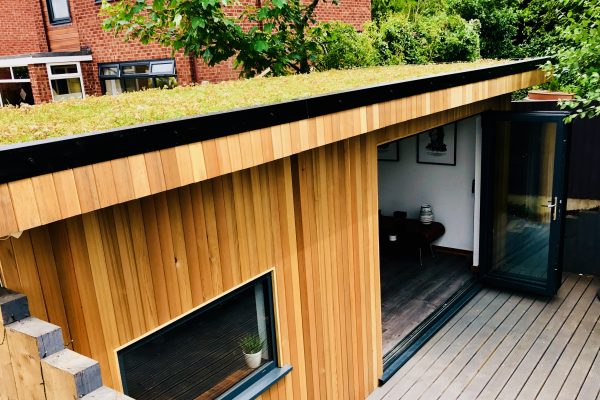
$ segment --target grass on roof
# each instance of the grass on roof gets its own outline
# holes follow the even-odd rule
[[[180,87],[170,90],[155,89],[112,96],[89,97],[78,100],[70,100],[20,108],[10,107],[0,108],[0,145],[9,144],[128,126],[150,122],[273,103],[377,84],[430,75],[471,69],[499,64],[500,61],[483,60],[471,63],[389,66],[347,70],[334,70],[303,75],[268,78],[259,78],[231,81],[214,84]]]

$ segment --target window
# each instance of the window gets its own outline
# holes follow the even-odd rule
[[[48,64],[48,75],[54,101],[55,100],[62,100],[74,98],[84,98],[84,92],[80,64],[78,63],[66,63],[64,64]]]
[[[53,24],[62,24],[71,22],[68,0],[47,0],[47,4],[50,22]]]
[[[271,276],[267,274],[147,336],[117,352],[124,390],[127,395],[141,399],[170,399],[179,400],[213,398],[228,398],[243,393],[244,388],[250,387],[259,381],[264,382],[266,376],[280,374],[279,379],[289,372],[290,367],[277,368]],[[257,341],[260,348],[253,356],[246,357],[242,351],[241,343],[243,339]]]
[[[12,75],[11,68],[9,67],[2,67],[4,68],[0,68],[0,80],[12,80]]]
[[[28,70],[27,66],[20,66],[16,67],[12,67],[13,75],[13,76],[15,80],[22,79],[28,80],[30,79]]]
[[[103,64],[99,65],[99,75],[104,93],[111,95],[154,88],[174,88],[177,84],[175,63],[173,59],[165,60],[153,60]]]
[[[24,103],[29,104],[33,104],[33,95],[27,66],[13,66],[9,67],[0,67],[0,106],[7,105],[18,105]]]
[[[28,81],[30,80],[27,66],[15,66],[11,67],[0,67],[0,81]]]

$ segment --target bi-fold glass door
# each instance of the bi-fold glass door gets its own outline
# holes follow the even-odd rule
[[[484,115],[482,160],[482,214],[480,275],[483,283],[552,296],[559,287],[561,280],[561,267],[563,220],[566,208],[566,163],[568,139],[568,128],[563,122],[566,112],[494,112]]]

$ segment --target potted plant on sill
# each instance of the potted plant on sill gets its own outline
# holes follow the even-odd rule
[[[240,340],[239,344],[242,350],[247,366],[252,369],[258,368],[260,366],[262,357],[262,350],[266,340],[262,340],[258,335],[254,334],[250,334],[245,336]]]

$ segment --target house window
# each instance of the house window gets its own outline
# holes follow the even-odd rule
[[[141,399],[164,399],[231,398],[241,394],[245,388],[264,383],[265,377],[286,368],[277,368],[277,356],[275,340],[274,315],[272,296],[271,275],[267,274],[162,328],[117,352],[124,390],[127,395]],[[245,356],[241,348],[244,341],[258,344],[254,356]]]
[[[29,104],[33,104],[33,94],[27,66],[13,66],[9,67],[0,67],[0,106],[11,105],[19,105],[24,103]]]
[[[103,64],[99,65],[99,75],[102,86],[102,89],[105,94],[114,95],[122,93],[143,90],[153,88],[174,88],[177,84],[175,63],[173,59],[165,60],[153,60]]]
[[[76,98],[84,98],[84,92],[80,63],[63,63],[61,64],[47,64],[49,79],[53,97],[54,100],[62,100]]]
[[[47,4],[49,17],[50,21],[53,25],[67,23],[71,22],[71,18],[69,8],[68,0],[47,0]]]

